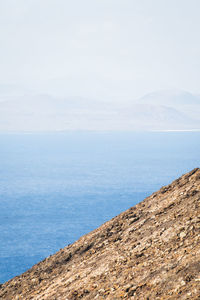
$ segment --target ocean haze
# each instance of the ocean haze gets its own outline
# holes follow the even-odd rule
[[[22,132],[54,131],[77,130],[95,130],[99,131],[104,130],[124,130],[133,131],[156,130],[196,130],[200,129],[200,97],[185,91],[181,91],[163,90],[148,94],[141,98],[129,101],[119,101],[115,102],[79,97],[68,97],[62,98],[46,95],[29,94],[14,96],[2,96],[0,104],[0,132],[11,132],[15,131]]]
[[[128,0],[123,2],[119,0],[100,1],[80,0],[73,2],[62,0],[36,0],[32,1],[18,0],[0,1],[0,131],[51,131],[74,130],[193,130],[199,129],[199,107],[200,47],[199,30],[200,26],[199,15],[200,3],[196,0],[189,1],[185,0],[151,0]]]

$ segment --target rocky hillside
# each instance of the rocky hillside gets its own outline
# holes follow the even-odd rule
[[[14,278],[1,286],[0,293],[0,299],[53,299],[57,300],[84,299],[161,299],[200,299],[200,169],[195,169],[147,198],[142,202],[117,216],[94,231],[84,236],[73,244],[68,246],[34,266],[22,275]]]

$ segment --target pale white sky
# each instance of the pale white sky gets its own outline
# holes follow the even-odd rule
[[[159,89],[175,88],[187,90],[196,93],[200,93],[199,81],[200,75],[200,0],[194,0],[69,0],[0,0],[0,87],[14,85],[35,90],[34,91],[58,95],[93,97],[101,99],[129,99],[139,97],[146,93]]]

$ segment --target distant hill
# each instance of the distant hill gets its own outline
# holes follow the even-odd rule
[[[58,98],[47,95],[36,95],[30,94],[14,96],[0,96],[0,132],[21,131],[19,132],[36,131],[52,131],[75,130],[187,130],[200,129],[200,97],[187,92],[179,91],[159,91],[144,96],[142,98],[127,102],[123,101],[116,103],[78,97]]]
[[[151,93],[147,94],[139,99],[138,102],[143,103],[155,105],[163,105],[167,106],[174,107],[185,105],[200,105],[200,96],[194,95],[193,94],[186,91],[178,90],[160,90],[162,91],[158,91]]]
[[[87,99],[79,97],[63,98],[57,98],[47,95],[23,95],[25,96],[11,97],[5,101],[0,102],[0,131],[49,131],[91,129],[96,126],[95,122],[97,123],[99,119],[103,121],[108,114],[112,114],[108,104],[91,99]]]
[[[146,104],[142,103],[133,103],[124,113],[124,119],[129,120],[130,124],[130,128],[145,130],[187,130],[196,128],[200,128],[200,122],[192,117],[186,113],[179,110],[175,108],[162,105],[157,105],[149,103]]]
[[[191,126],[197,126],[199,129],[200,119],[200,96],[198,95],[193,95],[193,94],[186,91],[176,90],[167,90],[163,91],[158,91],[148,94],[141,98],[136,101],[136,103],[159,106],[163,106],[168,107],[175,109],[179,112],[184,114],[187,122],[191,124]]]
[[[14,278],[0,287],[0,299],[36,299],[40,300],[49,299],[71,300],[80,299],[147,299],[151,300],[162,299],[199,299],[200,293],[200,210],[200,169],[194,169],[173,182],[169,185],[162,188],[140,203],[124,212],[83,237],[73,244],[68,246],[34,266],[23,274]]]

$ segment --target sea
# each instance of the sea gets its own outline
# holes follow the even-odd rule
[[[21,133],[0,134],[0,284],[25,271],[41,260],[76,240],[118,214],[141,201],[152,193],[188,171],[200,166],[200,132],[74,132],[40,133]]]

